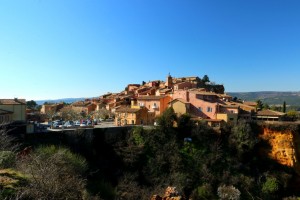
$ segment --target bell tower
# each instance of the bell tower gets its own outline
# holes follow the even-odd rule
[[[166,87],[171,88],[172,88],[173,84],[173,79],[171,75],[170,76],[170,72],[167,77],[166,84],[165,83]]]

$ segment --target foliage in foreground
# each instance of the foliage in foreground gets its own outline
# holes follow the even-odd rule
[[[72,153],[69,149],[61,147],[51,146],[38,147],[33,153],[32,153],[17,163],[17,169],[28,176],[28,184],[21,188],[19,195],[25,198],[34,199],[42,199],[46,197],[49,199],[78,199],[82,198],[85,186],[85,181],[82,177],[87,169],[87,164],[84,158]]]
[[[181,195],[194,200],[203,199],[295,199],[299,194],[291,190],[290,184],[294,174],[293,170],[279,165],[270,160],[260,157],[257,150],[264,144],[258,140],[255,124],[247,123],[243,121],[232,127],[226,127],[221,134],[216,133],[212,128],[201,122],[195,123],[190,120],[190,116],[186,115],[177,118],[173,110],[170,109],[158,119],[159,126],[146,130],[141,127],[134,128],[125,139],[121,139],[116,143],[110,145],[102,143],[105,147],[96,154],[89,166],[84,158],[71,152],[69,148],[50,145],[36,148],[27,156],[16,162],[10,162],[11,154],[7,152],[1,157],[7,159],[2,166],[12,166],[19,175],[23,178],[17,183],[6,197],[12,196],[25,199],[68,199],[96,199],[100,197],[104,199],[149,199],[154,194],[162,194],[166,186],[175,186]],[[8,147],[1,150],[14,153]],[[177,123],[177,127],[172,126]]]
[[[250,124],[243,121],[219,134],[204,123],[192,124],[188,116],[176,118],[171,108],[159,119],[159,126],[152,130],[145,130],[140,127],[134,128],[128,140],[122,146],[115,149],[123,162],[122,169],[123,173],[117,186],[117,199],[131,199],[134,197],[140,199],[149,199],[152,194],[159,194],[160,189],[170,186],[175,186],[186,198],[199,199],[276,199],[288,196],[296,195],[289,188],[289,184],[294,174],[293,170],[284,167],[277,164],[273,161],[259,157],[256,150],[263,144],[258,138],[255,124]],[[178,128],[172,126],[177,119]],[[186,140],[183,138],[189,138],[192,140]],[[126,185],[126,187],[121,187],[121,185]]]

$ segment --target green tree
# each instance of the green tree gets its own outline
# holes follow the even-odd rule
[[[191,116],[188,114],[184,114],[180,116],[179,115],[177,122],[178,130],[181,136],[183,137],[187,137],[191,135],[191,132],[194,125],[192,121],[191,120]]]
[[[210,80],[208,76],[206,75],[204,75],[202,79],[203,82],[206,83],[210,82]]]
[[[263,104],[263,109],[265,110],[270,109],[270,106],[266,103]]]
[[[33,100],[29,100],[31,101],[27,101],[26,104],[27,108],[32,109],[36,109],[37,105],[38,106],[36,102]]]
[[[291,110],[287,112],[287,115],[288,119],[293,121],[297,120],[299,115],[297,111],[293,110]]]
[[[166,109],[161,116],[157,118],[157,121],[160,127],[164,128],[168,128],[173,127],[175,120],[176,122],[177,117],[175,113],[173,108],[171,107],[167,109]]]
[[[258,104],[256,106],[257,110],[262,110],[263,106],[263,104],[261,100],[257,100],[256,103]]]
[[[284,100],[283,105],[283,112],[286,113],[286,102]]]
[[[239,157],[241,158],[247,153],[251,152],[256,144],[258,143],[258,140],[251,128],[250,124],[245,121],[241,120],[243,121],[239,121],[237,125],[233,127],[232,131],[229,137],[229,144],[236,149],[237,152]]]

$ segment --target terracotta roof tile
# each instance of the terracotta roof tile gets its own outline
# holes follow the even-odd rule
[[[118,109],[117,108],[115,112],[126,113],[124,112],[131,113],[135,113],[141,110],[141,108],[134,108],[122,107]]]
[[[282,116],[286,114],[282,112],[279,112],[271,110],[260,110],[262,111],[257,111],[257,114],[255,115],[266,116]]]
[[[212,92],[198,91],[192,90],[188,91],[191,93],[203,95],[212,96],[217,96],[217,94]]]
[[[137,97],[137,100],[159,100],[167,96],[155,96],[151,95],[153,96],[141,96]]]
[[[1,104],[4,105],[24,105],[26,104],[26,100],[24,99],[0,99],[0,106]]]
[[[246,101],[242,103],[249,106],[252,106],[254,107],[258,104],[256,102]]]
[[[181,98],[176,98],[178,99],[175,99],[169,102],[170,103],[175,101],[179,101],[185,104],[191,104],[185,100]]]

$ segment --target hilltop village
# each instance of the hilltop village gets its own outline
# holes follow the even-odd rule
[[[281,120],[285,113],[268,110],[258,110],[255,102],[250,102],[240,101],[226,94],[224,86],[210,82],[206,74],[202,79],[196,76],[176,78],[169,74],[164,81],[157,80],[141,83],[143,84],[128,84],[125,88],[125,90],[118,93],[108,93],[96,98],[75,102],[70,105],[58,104],[42,105],[41,113],[46,113],[57,112],[63,108],[73,110],[88,115],[100,110],[105,109],[113,114],[114,118],[114,123],[116,126],[133,125],[155,125],[155,119],[163,113],[167,108],[172,107],[177,115],[188,114],[195,120],[205,120],[210,126],[217,127],[222,125],[222,123],[235,123],[238,119],[253,120],[259,120],[276,121]]]
[[[208,125],[215,127],[219,127],[224,123],[236,123],[238,119],[252,120],[279,121],[284,118],[285,113],[275,111],[266,109],[260,111],[257,107],[257,102],[249,102],[238,100],[226,94],[224,86],[210,81],[206,74],[202,79],[196,76],[176,78],[168,74],[165,81],[157,80],[141,83],[143,84],[128,84],[123,91],[116,93],[108,93],[96,98],[74,102],[70,104],[60,103],[51,104],[45,103],[41,108],[39,114],[44,117],[41,121],[52,121],[58,118],[65,120],[81,120],[81,122],[88,119],[97,121],[100,117],[95,114],[100,111],[108,111],[107,117],[114,121],[114,126],[135,125],[157,125],[155,120],[159,116],[168,108],[172,107],[177,115],[189,114],[192,120],[199,120],[206,121]],[[0,99],[0,123],[7,121],[13,122],[40,121],[32,119],[33,111],[27,108],[25,99]],[[77,115],[64,119],[63,112],[67,112],[67,116],[76,113],[80,115]]]
[[[167,108],[172,107],[177,115],[188,114],[195,120],[204,120],[211,126],[215,127],[219,126],[223,123],[235,123],[238,119],[253,120],[276,121],[280,120],[284,117],[285,113],[269,110],[257,110],[257,102],[250,102],[240,101],[226,94],[224,86],[210,82],[206,74],[202,79],[196,76],[176,78],[168,75],[165,81],[156,80],[142,83],[143,84],[128,84],[125,88],[125,90],[118,93],[108,93],[96,98],[75,102],[69,105],[63,103],[49,104],[43,104],[40,113],[46,115],[46,121],[52,121],[51,115],[58,113],[62,110],[71,110],[75,112],[80,113],[95,119],[94,113],[101,110],[108,110],[114,118],[114,124],[117,126],[132,125],[155,125],[155,119],[164,112]],[[0,102],[0,122],[7,121],[24,121],[28,118],[31,111],[26,109],[26,103],[25,99],[2,99]]]

